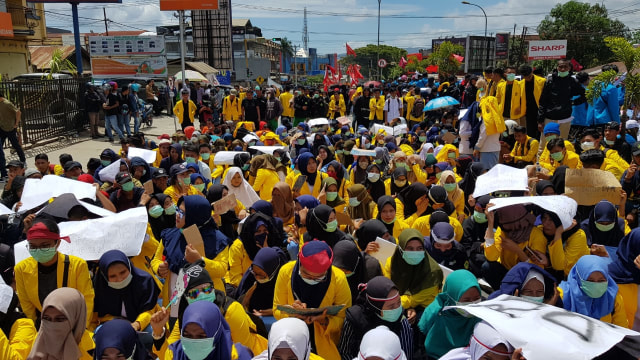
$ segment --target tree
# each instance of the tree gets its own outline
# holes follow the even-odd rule
[[[64,71],[71,72],[74,77],[77,73],[77,69],[75,65],[68,59],[64,58],[64,52],[60,49],[56,49],[53,53],[51,59],[49,63],[49,70],[46,74],[46,78],[49,80],[53,79],[53,74],[60,73]]]
[[[596,66],[610,59],[612,55],[611,50],[604,44],[604,38],[609,36],[616,37],[627,37],[629,30],[620,20],[609,19],[607,10],[604,5],[596,4],[592,5],[575,1],[571,1],[556,5],[536,29],[542,40],[567,39],[567,59],[573,58],[586,67]]]
[[[281,51],[283,55],[285,58],[289,58],[293,57],[294,53],[294,50],[290,40],[289,41],[286,37],[282,37],[280,42],[281,46]]]
[[[464,54],[464,48],[460,45],[454,44],[448,41],[443,41],[438,47],[434,49],[432,53],[427,60],[429,65],[437,65],[439,68],[439,73],[447,76],[456,74],[460,70],[461,62],[455,59],[453,55],[459,55]]]
[[[377,62],[378,58],[378,45],[369,44],[364,47],[353,49],[356,53],[356,57],[349,55],[341,59],[341,64],[347,65],[358,64],[362,67],[361,72],[364,76],[375,77],[377,78],[378,70]],[[387,45],[380,45],[380,58],[386,60],[388,64],[399,62],[401,58],[407,55],[407,51],[403,49]],[[385,68],[382,69],[382,78],[388,78],[397,72],[391,64]]]

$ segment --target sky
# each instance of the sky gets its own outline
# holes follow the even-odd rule
[[[282,0],[272,1],[232,0],[232,18],[249,18],[252,24],[262,29],[263,36],[267,38],[286,37],[295,45],[302,46],[303,8],[307,6],[308,14],[309,47],[318,48],[318,54],[345,53],[345,42],[354,48],[377,43],[377,2],[373,0]],[[380,43],[405,48],[430,48],[432,38],[484,35],[484,16],[478,7],[463,4],[455,0],[381,0]],[[109,25],[109,30],[144,30],[155,31],[155,25],[179,24],[173,12],[159,11],[159,0],[122,0],[122,4],[79,4],[80,32],[104,32],[103,6],[106,10],[107,18],[112,21]],[[488,16],[487,33],[492,34],[499,32],[513,32],[515,24],[517,34],[521,33],[524,26],[528,27],[528,33],[535,33],[537,26],[558,2],[557,0],[477,0],[472,2],[484,8]],[[611,17],[622,21],[631,29],[640,29],[640,0],[582,0],[591,3],[605,3]],[[47,26],[72,30],[70,4],[46,4],[45,9]]]

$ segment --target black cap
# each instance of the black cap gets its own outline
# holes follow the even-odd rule
[[[634,143],[632,147],[632,152],[633,156],[637,156],[640,155],[640,141],[638,141]]]
[[[82,166],[79,162],[75,161],[70,161],[64,164],[64,172],[69,171],[77,167],[78,168],[82,168]]]
[[[190,290],[200,285],[213,282],[208,272],[205,268],[204,261],[201,260],[191,264],[186,265],[184,269],[185,275],[188,275],[187,284],[184,290]]]
[[[116,182],[121,185],[126,183],[130,181],[132,181],[131,175],[127,172],[120,172],[116,175],[115,180]]]
[[[156,168],[152,176],[153,179],[155,179],[163,177],[167,177],[169,176],[167,172],[164,168]]]
[[[606,129],[619,130],[620,130],[620,123],[613,121],[606,123],[605,126]]]
[[[18,160],[12,160],[8,162],[6,166],[7,168],[12,167],[24,168],[24,163]]]
[[[171,166],[170,171],[170,176],[173,177],[177,175],[181,174],[187,171],[189,171],[188,170],[185,165],[181,164],[175,164]]]

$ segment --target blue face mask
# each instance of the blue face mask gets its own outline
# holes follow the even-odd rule
[[[186,338],[181,335],[181,342],[182,348],[184,352],[190,360],[203,360],[213,351],[215,347],[214,343],[215,337],[200,339],[196,339]]]
[[[403,251],[402,254],[403,259],[410,265],[416,265],[423,261],[425,257],[425,252],[423,251]]]
[[[395,322],[399,319],[403,312],[403,310],[402,306],[399,306],[398,308],[390,310],[382,310],[382,315],[378,314],[377,314],[379,318],[385,321],[390,322]]]

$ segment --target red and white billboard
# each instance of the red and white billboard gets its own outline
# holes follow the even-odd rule
[[[567,40],[548,40],[544,41],[529,41],[529,47],[528,60],[541,60],[562,59],[566,58],[567,46]]]

